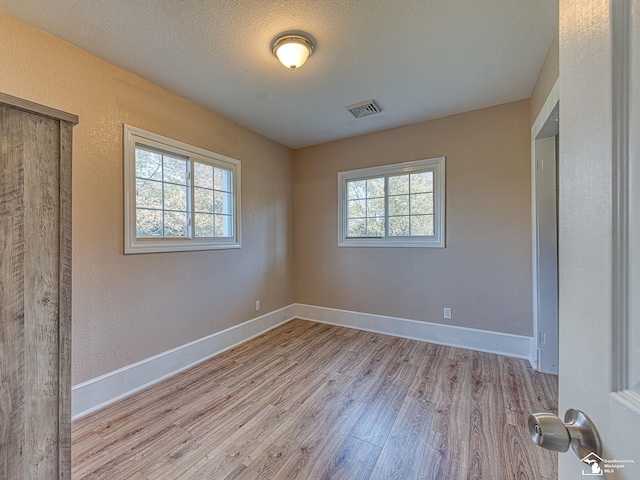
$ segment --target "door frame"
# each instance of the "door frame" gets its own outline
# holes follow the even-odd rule
[[[545,126],[559,104],[559,78],[558,78],[546,99],[531,129],[531,196],[532,248],[532,293],[533,315],[533,337],[534,351],[531,355],[530,361],[535,369],[547,373],[558,374],[558,316],[556,316],[556,325],[548,325],[549,322],[541,318],[539,305],[540,295],[538,264],[538,238],[537,183],[537,148],[538,140],[543,131]],[[550,327],[554,328],[555,334],[547,336],[550,348],[541,348],[541,332],[550,332]]]

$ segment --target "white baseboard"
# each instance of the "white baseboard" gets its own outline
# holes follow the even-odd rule
[[[300,304],[295,304],[295,311],[296,318],[352,328],[416,340],[491,353],[507,356],[526,359],[532,362],[532,352],[533,338],[525,336],[447,325],[379,315]]]
[[[116,370],[72,387],[72,418],[77,419],[173,375],[247,341],[295,318],[330,324],[428,342],[526,359],[536,368],[537,349],[533,338],[524,336],[419,321],[301,304],[293,304],[235,326]]]
[[[295,305],[290,305],[227,329],[167,351],[74,386],[72,390],[72,418],[76,419],[114,402],[212,357],[295,318]]]
[[[539,350],[534,338],[532,337],[530,340],[529,356],[528,358],[530,363],[534,369],[539,371],[540,367],[539,362]]]

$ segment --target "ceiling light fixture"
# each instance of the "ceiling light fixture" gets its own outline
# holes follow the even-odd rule
[[[271,51],[279,60],[284,66],[294,71],[305,63],[308,58],[313,52],[316,44],[308,34],[300,32],[285,32],[275,37],[271,43]]]

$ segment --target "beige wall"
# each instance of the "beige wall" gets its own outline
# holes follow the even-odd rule
[[[531,336],[531,310],[529,129],[535,101],[526,100],[299,150],[294,152],[211,112],[6,15],[0,14],[0,91],[77,114],[81,121],[74,131],[73,336],[73,384],[78,383],[255,317],[255,300],[261,299],[262,314],[296,302],[442,323],[442,307],[454,309],[450,324]],[[242,160],[242,211],[243,249],[237,250],[123,256],[122,124],[129,124]],[[387,248],[337,248],[337,171],[445,155],[447,159],[447,249]],[[553,43],[533,95],[545,99],[554,80]]]
[[[516,102],[294,151],[294,233],[296,302],[301,303],[523,335],[532,335],[530,180],[530,100]],[[337,246],[337,171],[433,157],[446,156],[446,248],[353,248]],[[444,322],[443,307],[452,307],[452,320]]]
[[[545,61],[539,75],[531,96],[531,108],[530,125],[533,125],[547,98],[558,78],[559,74],[559,37],[557,32],[549,48]]]
[[[262,300],[262,314],[293,303],[292,224],[292,154],[290,150],[72,46],[0,13],[0,91],[80,115],[80,124],[74,129],[73,205],[73,384],[78,383],[255,317],[255,300]],[[123,256],[122,135],[123,122],[242,160],[242,249],[232,250]]]

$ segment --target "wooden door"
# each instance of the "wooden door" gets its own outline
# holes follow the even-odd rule
[[[640,478],[640,283],[640,143],[640,51],[640,0],[560,0],[560,95],[561,101],[559,262],[560,284],[560,357],[559,402],[560,417],[569,408],[580,409],[590,416],[600,433],[603,446],[603,461],[599,468],[591,468],[570,452],[559,456],[559,478],[566,479],[595,475],[606,478],[635,480]]]
[[[0,94],[0,479],[70,479],[70,387],[71,255],[71,151],[72,127],[77,121],[76,117]]]

